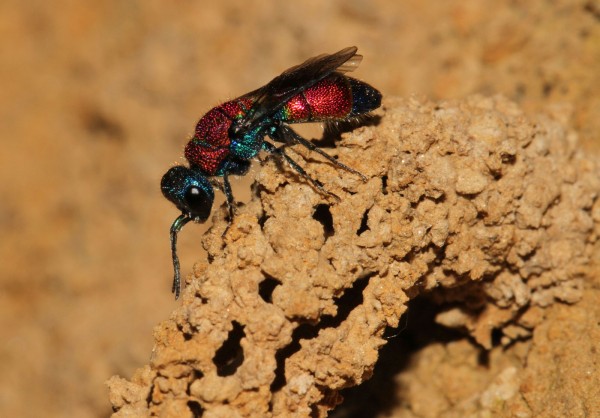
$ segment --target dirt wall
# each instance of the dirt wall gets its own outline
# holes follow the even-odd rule
[[[577,139],[590,160],[598,148],[600,83],[595,69],[600,59],[599,7],[592,1],[524,2],[430,1],[323,1],[241,3],[237,2],[80,1],[64,0],[52,2],[7,0],[0,5],[0,86],[0,136],[2,143],[0,159],[0,416],[106,416],[112,412],[104,382],[113,374],[129,378],[149,359],[153,346],[152,329],[179,307],[169,294],[171,270],[167,231],[177,211],[160,195],[159,179],[172,164],[182,161],[183,147],[199,117],[213,106],[261,86],[283,70],[311,56],[356,44],[365,58],[355,75],[381,89],[385,98],[418,96],[420,105],[477,94],[490,100],[498,93],[515,103],[530,124],[542,112]],[[427,303],[424,312],[410,306],[400,321],[400,329],[383,336],[387,344],[379,351],[384,374],[397,371],[373,394],[401,402],[418,374],[427,372],[429,354],[425,352],[431,345],[449,351],[448,338],[425,337],[412,327],[424,316],[433,318],[422,327],[432,331],[438,323],[466,328],[484,342],[481,324],[450,310],[431,312],[439,304]],[[549,370],[560,371],[583,354],[572,347],[583,338],[595,338],[590,323],[579,319],[593,317],[593,281],[586,279],[570,291],[582,300],[573,305],[554,304],[529,319],[537,328],[504,328],[501,336],[492,331],[491,352],[513,349],[501,343],[522,334],[523,344],[551,339],[561,351]],[[195,261],[205,259],[200,242],[204,228],[189,225],[179,239],[183,273],[188,276]],[[250,201],[250,185],[266,168],[255,165],[249,175],[233,181],[235,196],[245,203]],[[374,177],[367,185],[357,184],[355,178],[332,171],[325,179],[336,189],[344,179],[353,187],[375,187],[376,170],[364,169]],[[560,334],[543,319],[557,317],[572,323],[571,333]],[[386,363],[387,348],[412,342],[403,356]],[[534,207],[556,190],[540,180],[540,196],[534,193]],[[512,279],[491,298],[500,302],[514,291]],[[597,382],[581,370],[585,378],[554,380],[566,389],[572,382]],[[469,346],[469,353],[479,353],[477,344],[460,334],[451,338]],[[347,395],[345,405],[366,395],[370,387],[363,384],[360,392]],[[570,406],[569,391],[551,401]],[[350,152],[343,157],[360,166],[361,158]],[[568,252],[557,243],[554,250],[562,261]],[[447,385],[439,381],[437,396],[445,398]],[[364,405],[386,405],[375,397]],[[381,382],[376,365],[371,383]],[[553,291],[535,298],[554,300]],[[546,323],[548,337],[536,332]],[[519,301],[534,296],[518,291]],[[296,183],[286,172],[282,179]]]

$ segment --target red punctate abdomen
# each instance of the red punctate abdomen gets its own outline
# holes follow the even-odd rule
[[[293,97],[276,113],[275,119],[290,123],[315,122],[346,119],[358,115],[370,112],[381,105],[381,94],[371,86],[358,80],[340,74],[334,73]]]
[[[352,94],[350,85],[345,77],[340,75],[335,74],[322,80],[298,94],[288,101],[278,113],[278,118],[289,123],[295,123],[313,121],[319,121],[331,119],[341,119],[346,117],[350,114],[352,107]]]

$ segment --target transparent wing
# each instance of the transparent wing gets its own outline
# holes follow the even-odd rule
[[[252,97],[254,102],[253,106],[237,124],[236,130],[237,134],[252,129],[265,117],[275,112],[294,96],[308,88],[334,72],[343,73],[352,71],[357,68],[362,59],[361,55],[356,54],[357,48],[353,46],[341,50],[333,54],[324,54],[311,58],[300,64],[288,69],[264,86],[242,97]]]

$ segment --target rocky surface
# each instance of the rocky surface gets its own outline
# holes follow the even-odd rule
[[[338,390],[358,385],[372,376],[386,327],[396,327],[410,300],[424,296],[443,308],[436,320],[443,325],[465,329],[484,350],[491,351],[492,374],[481,372],[475,350],[467,341],[429,347],[416,357],[421,369],[414,370],[443,380],[431,399],[450,399],[431,407],[427,392],[405,379],[407,397],[417,416],[438,416],[445,410],[469,411],[474,405],[491,412],[508,408],[526,416],[539,416],[538,410],[547,410],[551,386],[547,375],[578,374],[593,370],[594,344],[586,343],[579,349],[589,358],[581,368],[571,369],[557,362],[537,380],[536,363],[546,363],[548,355],[541,347],[565,325],[545,322],[546,308],[558,303],[574,304],[582,299],[600,226],[597,217],[600,210],[598,164],[578,151],[575,134],[545,115],[530,120],[516,105],[502,98],[472,97],[464,101],[385,100],[375,125],[359,128],[344,138],[332,154],[369,177],[367,183],[299,150],[309,172],[342,200],[328,199],[271,160],[261,170],[254,188],[255,198],[241,210],[224,240],[221,236],[227,225],[220,210],[203,240],[210,261],[198,263],[184,293],[182,306],[156,329],[152,361],[129,382],[116,377],[111,380],[111,399],[118,416],[180,416],[204,411],[205,416],[323,416],[341,400]],[[528,338],[537,333],[530,353],[519,357],[502,353],[501,348]],[[598,407],[592,384],[577,405],[583,410]],[[594,329],[594,320],[589,318],[577,327]],[[499,343],[493,343],[493,332],[500,333]],[[455,379],[449,388],[444,377]]]
[[[159,179],[170,166],[182,160],[184,146],[198,118],[212,106],[255,89],[285,69],[315,55],[356,44],[365,58],[354,75],[380,89],[386,98],[420,95],[434,102],[480,94],[488,98],[500,93],[518,105],[531,125],[541,112],[579,138],[579,145],[592,160],[597,155],[600,127],[600,85],[596,69],[600,56],[599,6],[591,0],[526,1],[384,1],[348,0],[249,3],[230,0],[216,2],[136,0],[81,1],[63,0],[52,2],[6,0],[0,3],[0,87],[0,138],[0,237],[0,417],[94,417],[110,415],[111,407],[104,382],[114,374],[130,380],[137,368],[148,362],[153,344],[152,329],[179,305],[169,292],[171,269],[167,230],[177,211],[160,195]],[[417,372],[426,383],[441,375],[427,368],[429,346],[454,354],[441,329],[468,330],[477,340],[461,341],[482,358],[481,344],[488,344],[485,353],[502,352],[533,343],[550,359],[555,351],[560,359],[553,367],[529,369],[539,405],[566,405],[594,376],[582,379],[558,368],[562,364],[588,364],[583,341],[599,345],[593,329],[594,303],[598,305],[593,279],[567,278],[560,287],[554,279],[572,270],[552,273],[541,262],[543,276],[529,292],[520,284],[521,269],[503,276],[488,295],[486,289],[473,289],[474,309],[481,300],[480,290],[507,312],[504,326],[499,312],[488,312],[496,327],[489,341],[489,328],[469,312],[458,311],[449,292],[421,292],[432,283],[423,283],[410,294],[409,308],[397,328],[384,334],[373,377],[358,387],[341,391],[347,400],[331,414],[344,414],[362,402],[361,417],[397,410],[388,403],[413,406]],[[376,188],[377,169],[364,168],[359,151],[340,149],[344,157],[375,177],[365,186],[348,173],[322,172],[323,162],[307,164],[335,189]],[[205,227],[188,226],[179,240],[183,274],[190,274],[194,260],[207,260],[199,242]],[[302,198],[317,202],[317,218],[341,210],[286,171],[279,181],[302,185]],[[496,183],[479,175],[480,165],[463,172],[457,190],[467,194]],[[530,200],[534,207],[519,213],[521,221],[534,222],[535,207],[557,193],[553,178],[548,178]],[[539,343],[537,331],[559,309],[568,334]],[[249,174],[232,182],[237,200],[249,202],[250,186],[264,169],[257,162]],[[551,251],[562,261],[571,253],[578,262],[588,255],[564,247],[573,237],[558,239]],[[276,300],[281,289],[292,286],[288,280],[285,285],[267,281],[261,288],[291,313],[294,301]],[[308,299],[313,319],[323,303],[331,316],[339,303],[313,289],[320,300]],[[361,295],[374,276],[351,285],[353,276],[339,282],[338,298],[351,288]],[[485,267],[474,249],[460,258],[463,268]],[[367,218],[375,226],[389,223],[379,201]],[[435,387],[448,389],[460,375],[445,372]],[[558,396],[543,398],[548,379],[563,389]],[[268,211],[259,206],[240,216],[251,224],[259,213]],[[512,321],[513,310],[525,302],[528,315]],[[379,240],[367,229],[359,239],[374,244]],[[311,337],[313,328],[301,328],[294,340]],[[374,384],[378,402],[362,401]],[[397,186],[412,184],[411,170]],[[319,128],[305,134],[309,138],[320,138]],[[303,207],[311,226],[313,208]],[[443,356],[451,371],[457,360]],[[445,235],[438,228],[434,241],[440,243]],[[302,277],[301,283],[312,286],[314,279]],[[436,413],[455,406],[441,403]],[[478,373],[493,376],[483,364]],[[553,170],[541,166],[538,177]],[[401,275],[397,261],[391,274]],[[587,316],[583,327],[579,306]],[[325,237],[308,247],[315,249]],[[460,333],[449,340],[465,339]]]

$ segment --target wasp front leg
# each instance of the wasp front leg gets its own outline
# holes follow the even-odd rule
[[[221,171],[223,179],[222,190],[226,197],[226,201],[228,209],[228,223],[226,228],[222,235],[225,236],[232,224],[235,216],[236,205],[228,175],[245,175],[249,170],[251,164],[250,161],[240,160],[229,160],[224,165]]]
[[[223,176],[223,191],[225,195],[229,214],[227,222],[227,226],[222,234],[222,237],[226,235],[233,222],[235,214],[235,203],[228,176],[227,171]]]

